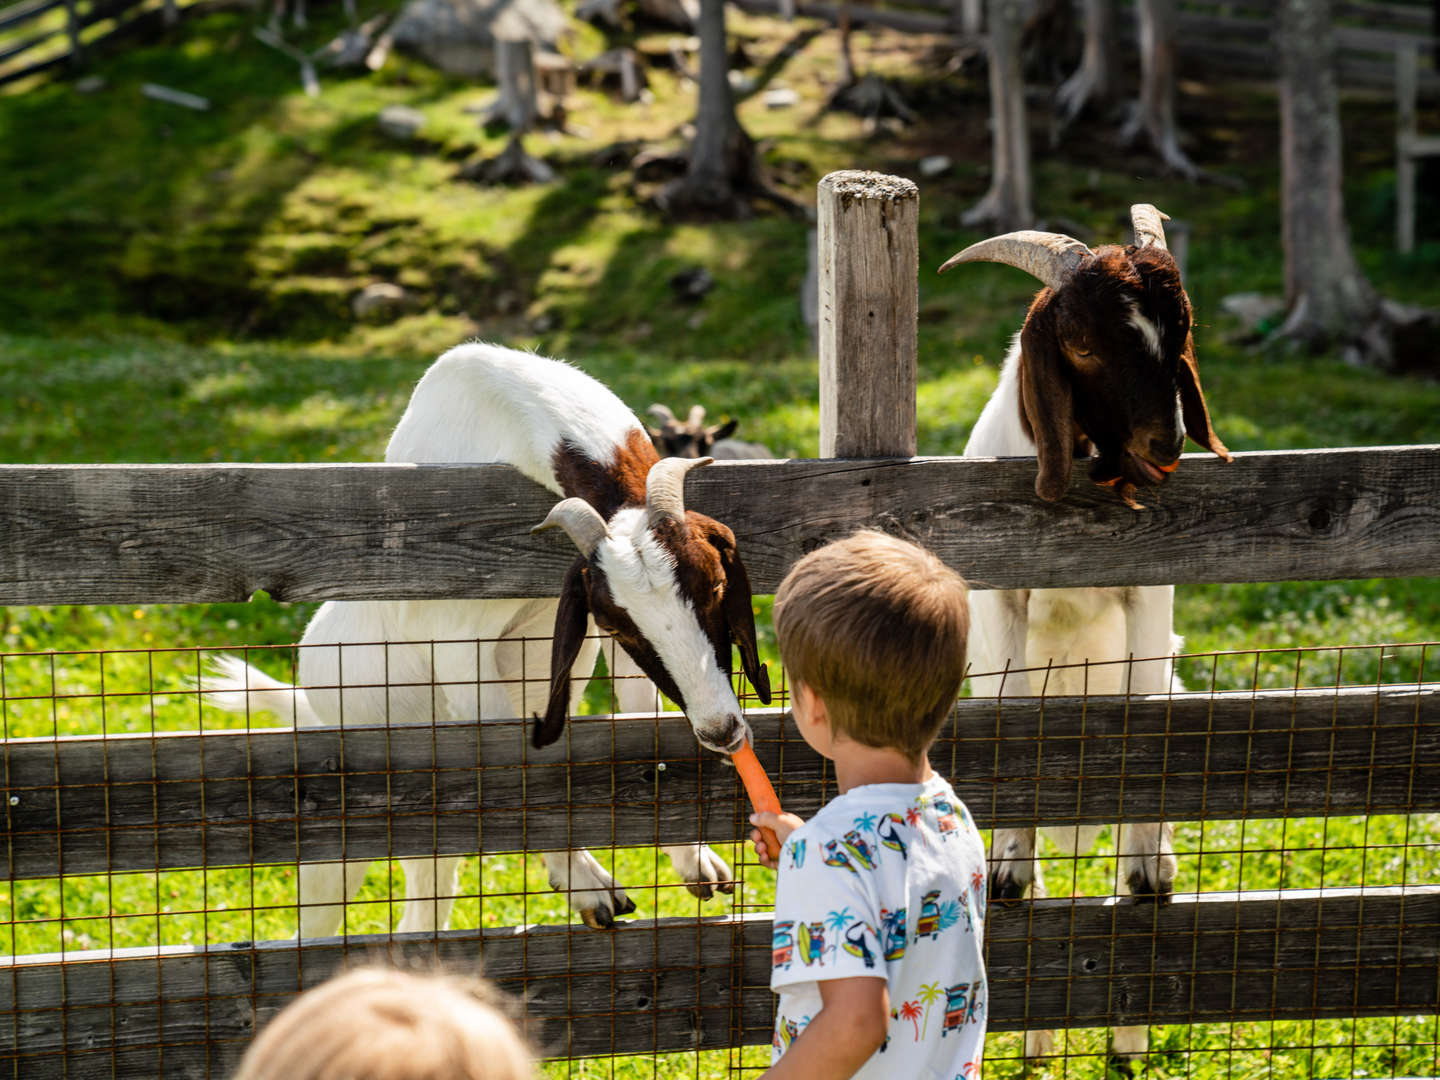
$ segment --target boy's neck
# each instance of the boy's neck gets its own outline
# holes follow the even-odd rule
[[[914,784],[927,782],[934,775],[926,755],[916,763],[897,750],[880,747],[871,747],[848,740],[831,747],[838,790],[842,795],[854,788],[871,784],[892,783]]]

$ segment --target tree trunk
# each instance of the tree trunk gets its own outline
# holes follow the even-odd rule
[[[544,162],[528,154],[524,147],[522,135],[534,127],[538,115],[537,94],[537,78],[532,42],[528,40],[496,40],[495,51],[499,96],[486,111],[481,123],[502,122],[510,129],[511,137],[505,150],[492,159],[476,161],[466,165],[460,173],[463,178],[490,183],[544,183],[555,179],[554,170]]]
[[[495,43],[496,66],[500,97],[487,109],[486,122],[503,121],[515,135],[523,133],[532,128],[538,112],[536,90],[537,86],[532,44],[529,40],[512,41],[500,40]]]
[[[1023,16],[1020,0],[989,0],[987,11],[987,45],[992,125],[992,184],[984,198],[962,216],[962,223],[968,226],[987,224],[1002,232],[1028,228],[1034,223],[1031,202],[1030,157],[1020,53],[1020,38]]]
[[[701,0],[699,23],[700,51],[699,108],[686,176],[667,186],[658,200],[665,209],[689,208],[729,216],[743,216],[750,208],[739,192],[755,185],[754,143],[738,123],[729,81],[723,0]]]
[[[1141,81],[1140,94],[1131,118],[1122,129],[1122,139],[1127,142],[1147,142],[1170,169],[1189,179],[1196,179],[1200,172],[1180,148],[1174,114],[1176,71],[1176,50],[1177,0],[1137,0],[1138,33],[1141,57]]]
[[[1057,90],[1057,106],[1061,127],[1067,125],[1092,103],[1102,106],[1113,102],[1117,92],[1117,73],[1119,66],[1118,45],[1114,15],[1114,0],[1084,0],[1084,42],[1080,67]]]
[[[841,3],[838,16],[839,54],[838,88],[843,89],[852,85],[856,79],[855,69],[851,49],[851,18],[849,4]]]
[[[1318,350],[1340,343],[1355,360],[1386,363],[1390,351],[1383,332],[1377,330],[1382,308],[1379,297],[1361,273],[1351,251],[1342,198],[1342,149],[1336,73],[1336,44],[1332,21],[1332,0],[1281,0],[1279,25],[1282,186],[1282,237],[1285,259],[1285,294],[1288,316],[1278,333]]]

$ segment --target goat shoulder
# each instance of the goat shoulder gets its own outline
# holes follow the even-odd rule
[[[552,459],[557,448],[567,443],[591,461],[609,463],[627,445],[633,432],[644,433],[634,414],[604,385],[568,363],[492,344],[468,343],[448,350],[422,376],[389,443],[385,457],[387,462],[505,462],[556,493],[563,492]]]

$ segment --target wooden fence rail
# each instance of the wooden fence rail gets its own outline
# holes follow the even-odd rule
[[[981,588],[1301,580],[1440,575],[1440,446],[1243,453],[1230,464],[1191,454],[1166,486],[1143,493],[1148,512],[1133,512],[1078,472],[1064,501],[1046,504],[1033,495],[1034,460],[937,458],[718,463],[693,473],[686,483],[687,504],[731,525],[756,592],[772,592],[798,556],[863,525],[876,525],[924,543]],[[529,535],[558,497],[503,465],[332,465],[34,466],[0,466],[0,604],[237,602],[262,589],[281,600],[552,596],[575,554],[565,537]]]
[[[766,916],[631,921],[605,933],[570,927],[524,927],[223,945],[84,951],[0,959],[0,1012],[14,1017],[0,1028],[0,1054],[14,1054],[23,1074],[80,1077],[227,1075],[258,1027],[295,994],[322,981],[358,956],[434,960],[459,968],[479,963],[501,987],[525,999],[529,1035],[554,1057],[688,1050],[769,1043],[774,1002],[769,988],[771,924]],[[1066,898],[991,909],[986,925],[989,1028],[998,1031],[1064,1026],[1271,1021],[1432,1013],[1440,1006],[1440,885],[1397,888],[1182,894],[1165,906],[1104,898]]]
[[[250,731],[8,740],[3,746],[6,787],[7,877],[14,879],[325,860],[640,846],[693,841],[733,842],[744,837],[744,800],[733,771],[699,748],[683,716],[576,719],[561,744],[534,751],[521,722],[445,723],[423,728],[255,729]],[[983,828],[1169,820],[1262,818],[1440,811],[1440,686],[1386,687],[1129,698],[963,699],[931,756]],[[833,794],[824,761],[786,732],[777,709],[749,713],[761,757],[788,808],[808,817]]]

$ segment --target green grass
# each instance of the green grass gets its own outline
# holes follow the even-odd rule
[[[454,179],[464,161],[502,148],[465,110],[491,93],[398,57],[376,76],[327,75],[319,100],[300,95],[293,63],[253,41],[249,14],[219,13],[100,62],[105,89],[83,96],[62,80],[0,98],[0,462],[348,461],[377,459],[415,381],[439,350],[473,335],[573,358],[639,410],[656,400],[741,417],[741,433],[786,457],[817,454],[817,371],[795,299],[805,267],[805,222],[767,216],[736,224],[668,223],[646,208],[625,173],[595,164],[594,151],[620,139],[666,140],[690,116],[693,90],[656,71],[653,104],[626,108],[589,89],[572,99],[571,136],[530,135],[526,144],[561,170],[553,185],[489,189]],[[1240,191],[1158,177],[1153,160],[1116,157],[1099,127],[1083,128],[1056,153],[1036,138],[1036,209],[1102,241],[1120,237],[1127,204],[1150,200],[1192,226],[1187,283],[1198,314],[1197,348],[1217,430],[1235,450],[1440,442],[1440,385],[1350,368],[1335,359],[1250,350],[1219,303],[1230,292],[1281,289],[1274,98],[1264,88],[1187,83],[1180,111],[1203,163],[1245,181]],[[1034,289],[1013,270],[971,267],[939,279],[927,271],[977,235],[957,223],[985,188],[984,83],[927,69],[913,40],[857,33],[861,63],[894,76],[930,120],[906,132],[868,136],[856,118],[818,112],[836,52],[830,34],[811,40],[777,76],[803,94],[798,110],[767,110],[757,94],[741,110],[777,182],[803,201],[831,168],[871,167],[913,175],[918,157],[941,150],[958,159],[954,172],[921,185],[919,437],[922,454],[958,454],[996,378],[998,361]],[[250,604],[0,609],[6,736],[220,728],[238,720],[197,706],[186,690],[201,649],[294,643],[314,607],[258,599]],[[1177,594],[1177,628],[1194,654],[1181,671],[1194,687],[1361,684],[1421,677],[1418,650],[1358,647],[1440,639],[1440,580],[1188,586]],[[20,953],[283,937],[294,933],[294,866],[10,882],[0,903],[1,948]],[[1182,890],[1431,882],[1440,879],[1440,819],[1419,816],[1179,825]],[[1437,1024],[1432,1019],[1154,1028],[1153,1074],[1165,1076],[1285,1078],[1436,1073]],[[1357,99],[1346,103],[1349,217],[1360,263],[1381,290],[1406,302],[1434,302],[1440,242],[1427,235],[1409,257],[1391,251],[1392,186],[1389,103]],[[532,858],[466,860],[454,925],[493,926],[567,918]],[[774,881],[749,862],[738,897],[698,906],[652,849],[612,854],[644,917],[765,909]],[[547,1076],[730,1076],[764,1064],[764,1048],[732,1052],[552,1063]],[[377,864],[347,916],[348,933],[382,932],[398,920],[399,871]],[[404,284],[418,308],[389,326],[356,325],[348,314],[351,294],[376,279]],[[1051,894],[1112,892],[1114,860],[1049,860]],[[1047,1077],[1103,1073],[1103,1031],[1061,1035],[1064,1058],[1041,1071]],[[415,145],[394,144],[376,133],[374,113],[391,102],[420,107],[427,123]],[[796,31],[773,21],[731,20],[760,66]],[[695,263],[711,271],[717,287],[698,305],[676,303],[666,278]],[[216,107],[198,114],[139,97],[146,80],[209,96]],[[1016,1072],[1017,1036],[992,1035],[989,1054],[999,1072]],[[319,46],[339,25],[327,8],[300,44]],[[774,661],[768,598],[757,601],[763,652]],[[606,46],[587,29],[566,46],[583,58]],[[280,647],[262,663],[283,674],[289,654]],[[660,50],[669,35],[637,36],[635,44]],[[586,700],[598,712],[607,696],[598,680]]]

